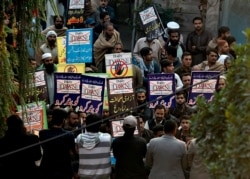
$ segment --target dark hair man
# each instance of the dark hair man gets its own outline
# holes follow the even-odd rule
[[[164,136],[155,138],[150,141],[146,157],[146,166],[151,167],[151,170],[148,178],[150,179],[163,178],[168,178],[185,179],[181,162],[183,157],[186,153],[186,146],[184,142],[177,139],[175,137],[177,129],[177,125],[175,121],[171,120],[167,120],[164,125],[164,130],[165,134]]]

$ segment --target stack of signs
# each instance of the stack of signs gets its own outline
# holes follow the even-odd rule
[[[46,82],[45,78],[45,74],[44,70],[40,70],[35,72],[31,74],[30,73],[32,81],[30,83],[32,89],[30,90],[29,91],[27,95],[27,101],[28,103],[33,102],[38,100],[40,101],[44,100],[46,102],[48,98],[48,94]]]
[[[93,29],[91,28],[85,28],[83,29],[77,29],[67,30],[66,37],[66,62],[67,64],[78,63],[91,63],[92,61],[92,54],[93,40],[92,42],[93,36]]]
[[[104,93],[105,81],[106,79],[104,78],[88,76],[82,75],[81,84],[81,97],[79,111],[87,113],[96,113],[102,116],[103,106]]]
[[[196,72],[197,71],[193,72],[192,71],[191,82],[191,86],[189,93],[188,104],[191,105],[191,106],[196,104],[196,98],[200,96],[203,96],[208,102],[212,101],[217,84],[219,79],[219,76],[220,72],[218,71],[210,71],[212,72],[205,71],[207,72],[202,71]]]
[[[153,38],[157,38],[163,34],[164,32],[164,28],[161,21],[160,17],[156,9],[157,8],[151,7],[148,8],[140,12],[139,13],[141,21],[143,25],[144,33],[145,31],[146,36]]]
[[[35,131],[38,131],[42,129],[47,129],[47,123],[46,108],[45,103],[42,101],[40,101],[36,103],[29,103],[24,106],[26,107],[23,107],[20,105],[17,106],[17,113],[21,118],[24,122],[24,125],[27,131],[30,132],[35,133]]]
[[[111,78],[107,79],[108,94],[109,102],[109,109],[110,115],[115,115],[121,113],[134,111],[135,102],[135,98],[133,84],[133,79],[130,77],[125,77],[123,78]]]
[[[149,97],[149,101],[153,101],[149,103],[149,108],[155,108],[156,105],[161,104],[168,108],[176,106],[175,105],[175,94],[174,96],[175,90],[175,79],[174,74],[165,74],[161,73],[163,74],[149,74],[148,77],[148,81]]]
[[[66,17],[66,23],[67,27],[84,27],[84,19],[83,15],[84,11],[84,4],[85,0],[68,0],[68,8],[64,10],[67,12]]]
[[[81,74],[77,73],[56,73],[54,74],[55,82],[55,105],[58,105],[64,107],[69,106],[73,107],[77,107],[78,106],[80,102],[81,86]]]

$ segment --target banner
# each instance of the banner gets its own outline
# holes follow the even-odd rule
[[[80,102],[81,86],[81,74],[77,73],[54,73],[55,83],[55,105],[60,105],[58,106],[64,107],[69,106],[76,107],[78,106]]]
[[[174,74],[149,74],[148,77],[149,101],[150,101],[149,108],[155,108],[156,105],[161,104],[168,108],[176,106],[175,105],[175,95],[170,95],[173,94],[175,91],[175,78]],[[159,99],[159,100],[152,102],[150,102],[157,99]]]
[[[81,73],[81,74],[85,73],[85,63],[77,63],[73,64],[57,64],[57,72],[68,73]]]
[[[66,62],[67,64],[76,63],[91,63],[92,61],[92,56],[93,36],[93,29],[91,28],[85,28],[83,29],[75,29],[67,30],[66,34]]]
[[[133,76],[132,63],[131,58],[132,60],[132,54],[130,53],[116,53],[114,54],[107,54],[105,55],[106,73],[110,75],[110,77],[124,77]]]
[[[212,101],[213,97],[213,94],[216,88],[217,83],[218,83],[220,71],[210,71],[212,72],[204,71],[193,71],[191,77],[191,85],[192,87],[190,88],[188,102],[189,105],[195,105],[196,103],[196,98],[199,96],[204,96],[208,102]]]
[[[44,70],[40,70],[38,71],[34,71],[36,72],[29,74],[31,75],[30,90],[28,90],[27,97],[27,103],[29,103],[37,101],[43,101],[47,102],[48,96],[47,86],[46,83],[45,74]]]
[[[159,15],[156,9],[157,8],[151,7],[148,8],[140,12],[139,13],[140,18],[143,26],[144,31],[146,35],[146,36],[150,36],[149,35],[154,38],[158,38],[160,36],[164,33],[164,28],[161,22],[160,16]]]
[[[94,77],[83,75],[82,74],[81,85],[82,89],[81,92],[80,107],[78,111],[81,111],[87,113],[97,113],[102,116],[103,106],[103,101],[105,82],[105,78]]]
[[[66,26],[70,28],[73,27],[84,27],[84,19],[83,15],[84,11],[84,0],[68,0],[68,6],[66,10],[65,8],[66,16]]]
[[[60,36],[62,37],[58,37],[56,38],[57,42],[58,56],[58,64],[65,64],[66,62],[66,36]]]
[[[109,102],[109,111],[110,115],[116,114],[122,112],[126,112],[124,111],[130,112],[134,110],[135,104],[135,98],[133,85],[133,81],[132,77],[126,77],[122,78],[113,78],[107,79],[108,94]]]
[[[24,106],[26,107],[23,107],[20,105],[17,106],[17,113],[24,122],[24,125],[27,131],[30,132],[34,133],[38,130],[45,129],[49,128],[48,127],[47,119],[45,102],[41,101],[40,101],[36,103],[29,103]]]

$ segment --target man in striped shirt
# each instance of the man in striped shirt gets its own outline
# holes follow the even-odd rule
[[[99,130],[101,123],[101,117],[96,114],[91,114],[87,116],[86,121],[86,132],[82,133],[77,136],[76,141],[79,151],[79,168],[78,173],[81,179],[105,179],[110,177],[111,171],[110,153],[111,143],[111,138],[110,134],[106,133],[103,133],[99,132]]]

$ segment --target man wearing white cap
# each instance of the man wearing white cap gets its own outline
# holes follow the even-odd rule
[[[135,179],[145,179],[146,177],[145,169],[143,159],[145,157],[147,149],[146,142],[147,141],[143,138],[134,136],[134,132],[137,126],[137,120],[134,116],[130,115],[126,117],[125,116],[123,123],[123,128],[125,132],[123,136],[121,137],[116,138],[113,142],[112,147],[114,156],[116,160],[115,172],[116,178],[123,179],[128,178]]]
[[[48,97],[49,101],[48,104],[53,104],[54,102],[54,72],[56,72],[57,68],[53,61],[51,53],[44,53],[42,56],[42,60],[43,64],[40,66],[39,66],[37,70],[45,70],[45,76],[47,83]]]
[[[52,55],[53,60],[57,65],[58,61],[58,50],[56,42],[56,39],[57,35],[55,31],[51,30],[52,31],[48,31],[46,35],[47,42],[46,42],[40,46],[40,53],[42,54],[47,53],[51,53]]]

